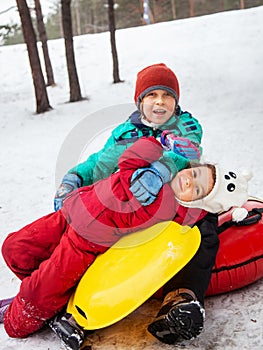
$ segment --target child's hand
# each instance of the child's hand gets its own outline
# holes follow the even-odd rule
[[[139,202],[144,206],[146,206],[154,202],[156,198],[164,183],[169,182],[170,180],[170,172],[166,166],[157,160],[156,162],[153,162],[149,168],[141,168],[136,170],[133,174],[131,179],[131,183],[130,190]]]
[[[188,159],[195,160],[201,159],[200,158],[200,152],[198,148],[189,140],[186,138],[175,136],[171,131],[167,130],[166,130],[162,132],[161,137],[161,142],[164,147],[166,150],[170,150]]]
[[[73,191],[81,186],[81,180],[78,175],[74,174],[66,174],[63,178],[62,182],[59,187],[56,193],[54,200],[54,210],[57,211],[63,206],[63,202],[67,195]]]

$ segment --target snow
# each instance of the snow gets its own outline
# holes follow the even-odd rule
[[[24,45],[0,47],[1,84],[0,105],[0,127],[1,131],[0,146],[0,182],[1,186],[0,221],[0,245],[8,233],[16,230],[39,217],[53,210],[53,196],[63,174],[88,154],[101,146],[112,128],[127,117],[129,112],[134,110],[133,97],[136,74],[143,67],[153,63],[164,62],[176,72],[181,86],[180,106],[198,118],[204,129],[204,160],[251,169],[255,175],[250,184],[250,194],[263,199],[262,173],[263,164],[261,160],[263,121],[263,68],[262,22],[263,16],[263,6],[245,10],[235,11],[117,31],[116,36],[120,67],[120,75],[124,83],[112,84],[112,64],[109,33],[81,36],[74,39],[77,67],[83,95],[90,99],[77,103],[66,103],[69,99],[68,84],[63,40],[49,41],[49,49],[57,86],[48,88],[50,102],[54,109],[42,115],[36,115],[33,86],[26,49]],[[206,318],[205,329],[199,338],[178,347],[162,344],[147,333],[145,329],[156,313],[160,304],[160,300],[150,300],[125,319],[110,327],[95,332],[88,340],[94,350],[144,349],[149,350],[183,348],[188,350],[231,349],[258,350],[263,347],[263,311],[262,304],[263,280],[237,291],[206,298]],[[2,325],[0,325],[1,350],[61,349],[60,342],[49,329],[45,329],[25,339],[12,339],[7,336]],[[0,298],[14,295],[18,290],[19,284],[0,256]]]
[[[20,20],[19,13],[18,13],[16,0],[6,0],[0,2],[0,25],[13,24],[17,23],[20,24]],[[52,12],[52,8],[54,5],[52,1],[53,0],[45,0],[45,1],[41,3],[42,14],[43,14],[45,21],[45,16],[47,16],[47,14]],[[31,0],[31,4],[33,3]]]

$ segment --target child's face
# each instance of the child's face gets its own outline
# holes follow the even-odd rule
[[[176,104],[175,98],[168,92],[164,90],[154,90],[145,95],[142,101],[142,110],[144,115],[148,122],[150,122],[161,125],[165,123],[170,119],[173,114],[175,110]]]
[[[176,198],[182,201],[188,202],[203,198],[209,193],[210,193],[213,188],[214,184],[213,174],[211,169],[205,166],[198,167],[186,169],[181,170],[183,171],[178,172],[171,182],[171,187],[174,192]]]

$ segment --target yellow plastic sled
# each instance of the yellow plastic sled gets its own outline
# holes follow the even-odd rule
[[[169,280],[173,276],[189,262],[196,252],[200,244],[200,233],[197,227],[192,228],[180,225],[174,222],[162,222],[150,228],[125,236],[103,254],[99,256],[86,272],[80,281],[67,306],[67,310],[83,328],[89,330],[102,328],[110,325],[120,320],[132,312],[141,305]]]

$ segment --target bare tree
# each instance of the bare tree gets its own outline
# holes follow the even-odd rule
[[[76,21],[76,29],[77,35],[81,35],[82,33],[81,25],[81,21],[80,16],[81,18],[80,11],[80,7],[79,0],[75,0],[75,6],[74,6]]]
[[[63,32],[65,43],[67,66],[69,80],[70,90],[70,102],[74,102],[82,100],[81,91],[76,67],[74,51],[72,26],[71,11],[70,7],[71,5],[71,0],[61,0],[62,10],[62,20]]]
[[[194,0],[189,0],[189,15],[190,17],[194,17],[195,13],[194,15]]]
[[[108,0],[108,9],[109,27],[110,35],[111,47],[113,62],[113,82],[115,83],[124,82],[120,79],[119,72],[118,56],[117,52],[115,36],[116,27],[115,24],[114,5],[114,0]]]
[[[45,27],[43,19],[42,11],[41,7],[40,0],[34,0],[35,4],[35,9],[37,21],[37,26],[40,40],[42,44],[42,47],[44,59],[47,78],[47,86],[50,86],[55,85],[53,71],[49,54],[47,41],[48,41]]]
[[[240,9],[245,9],[245,0],[240,0]]]
[[[41,113],[45,112],[51,109],[49,102],[47,93],[44,79],[41,67],[37,46],[36,34],[35,33],[30,15],[30,12],[26,2],[26,0],[16,0],[17,5],[21,21],[23,34],[25,42],[27,46],[28,53],[33,81],[35,92],[37,109],[36,112]]]
[[[172,13],[172,17],[175,21],[176,17],[176,7],[175,0],[171,0],[171,5]]]

